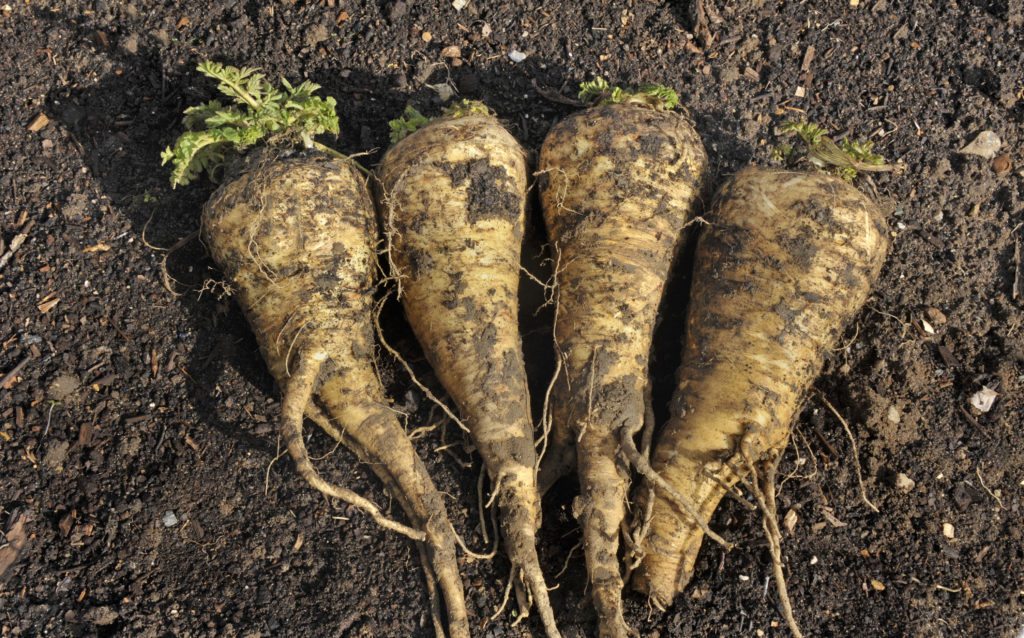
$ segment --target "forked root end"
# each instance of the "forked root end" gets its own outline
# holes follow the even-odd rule
[[[426,534],[422,531],[415,529],[386,517],[374,503],[352,491],[329,482],[322,478],[310,461],[306,447],[302,437],[302,422],[305,410],[311,399],[314,387],[320,368],[320,362],[305,352],[300,352],[296,369],[285,385],[282,404],[281,434],[300,474],[312,486],[328,496],[337,498],[366,512],[382,527],[404,535],[416,541],[426,541]]]

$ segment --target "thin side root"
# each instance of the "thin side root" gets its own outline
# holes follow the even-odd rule
[[[642,476],[663,492],[675,503],[685,511],[697,524],[706,536],[730,551],[734,548],[734,544],[729,542],[709,528],[707,524],[700,515],[693,501],[673,487],[658,474],[643,455],[638,450],[628,432],[623,430],[621,440],[621,447],[630,463],[635,466]]]
[[[825,398],[824,394],[818,391],[819,396],[825,405],[841,423],[851,443],[853,456],[853,463],[858,481],[860,494],[862,501],[872,510],[876,513],[880,512],[879,508],[872,503],[868,498],[860,467],[859,455],[855,439],[846,420],[839,413],[833,405]]]
[[[300,474],[312,486],[328,496],[337,498],[368,513],[380,526],[404,535],[416,541],[426,541],[425,533],[386,517],[373,502],[348,489],[335,485],[323,479],[311,463],[302,435],[302,422],[307,405],[310,401],[315,383],[321,364],[305,352],[299,352],[297,367],[287,382],[282,403],[281,434]]]
[[[784,574],[781,545],[782,536],[778,525],[775,482],[781,454],[775,453],[773,458],[768,462],[763,480],[758,473],[750,456],[745,453],[743,455],[752,478],[743,481],[754,494],[762,514],[762,523],[769,546],[776,586],[785,620],[795,638],[804,638],[794,616]]]
[[[401,364],[413,382],[425,395],[430,401],[442,409],[444,413],[466,433],[470,433],[469,429],[450,408],[434,395],[416,376],[411,367],[400,354],[387,342],[380,324],[380,313],[391,295],[390,290],[377,304],[374,317],[374,324],[378,340],[385,350]]]
[[[445,638],[446,634],[444,628],[443,616],[440,599],[437,589],[436,579],[428,553],[423,543],[416,543],[420,558],[425,574],[430,606],[431,618],[437,638]]]

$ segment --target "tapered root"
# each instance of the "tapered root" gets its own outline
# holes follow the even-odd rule
[[[362,510],[371,516],[380,526],[404,535],[416,541],[426,541],[426,534],[420,531],[386,517],[374,503],[350,490],[333,484],[322,478],[312,464],[302,437],[302,421],[306,406],[310,401],[320,366],[320,362],[315,355],[299,354],[297,368],[290,378],[283,393],[282,408],[281,434],[301,476],[313,487],[328,496],[340,499]]]
[[[502,518],[507,552],[513,565],[528,590],[528,599],[532,598],[532,602],[536,607],[548,638],[559,638],[560,636],[548,594],[548,590],[536,551],[535,522],[535,513],[517,504],[533,502],[529,495],[513,496],[508,499],[513,505],[505,508],[505,513]],[[524,616],[529,614],[530,604],[519,596],[520,612]]]
[[[646,458],[637,449],[632,439],[627,432],[623,431],[621,439],[622,449],[631,463],[643,477],[664,493],[666,497],[694,519],[705,535],[721,545],[729,552],[735,546],[713,531],[701,517],[693,500],[677,490],[660,476],[652,467]]]
[[[456,535],[442,509],[439,516],[435,508],[414,491],[410,492],[396,477],[402,475],[403,469],[391,467],[381,460],[383,455],[370,453],[348,430],[339,428],[315,402],[306,406],[307,416],[330,436],[336,440],[343,443],[368,465],[385,485],[414,524],[426,530],[426,542],[417,543],[427,583],[436,635],[441,638],[449,634],[453,638],[468,638],[469,632],[461,579],[453,551],[446,551],[452,544],[451,538]],[[448,634],[445,633],[439,622],[441,615],[438,588],[448,613]],[[422,467],[423,483],[420,489],[428,489],[433,483]],[[442,521],[451,530],[450,537],[437,532]]]
[[[618,558],[620,528],[625,516],[625,507],[629,486],[628,470],[616,453],[617,442],[609,434],[585,433],[577,445],[581,492],[577,516],[581,525],[592,599],[598,618],[598,635],[602,638],[625,638],[635,634],[624,620],[622,597],[623,581]]]

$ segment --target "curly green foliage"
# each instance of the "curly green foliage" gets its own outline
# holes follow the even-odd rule
[[[596,77],[593,81],[580,83],[579,100],[585,104],[594,105],[599,105],[625,103],[641,104],[660,109],[668,110],[676,107],[679,103],[678,94],[673,90],[662,85],[651,84],[642,86],[635,90],[627,90],[609,84],[603,77]]]
[[[407,106],[402,117],[389,121],[390,141],[396,143],[415,131],[436,119],[425,116],[411,106]],[[442,112],[442,117],[452,119],[476,114],[494,116],[494,112],[481,101],[463,99],[444,108]]]
[[[214,181],[229,154],[240,152],[259,142],[275,145],[302,146],[308,148],[315,146],[313,136],[326,132],[337,134],[339,130],[335,98],[322,99],[311,95],[321,87],[308,81],[294,87],[285,79],[281,79],[282,90],[275,87],[256,69],[227,66],[205,60],[196,67],[202,74],[219,81],[217,89],[232,101],[226,106],[215,100],[184,110],[185,132],[161,154],[162,164],[172,163],[171,187],[187,184],[204,172]]]
[[[884,158],[877,154],[872,153],[873,141],[850,141],[845,136],[839,146],[828,136],[823,128],[813,123],[790,121],[781,125],[781,131],[787,133],[795,133],[802,143],[799,150],[792,145],[784,144],[775,149],[773,156],[791,165],[806,159],[823,170],[848,180],[852,179],[861,171],[889,171],[895,168],[884,163]]]
[[[392,143],[396,143],[415,131],[432,121],[433,118],[429,118],[425,116],[412,106],[407,106],[402,117],[390,120],[388,124],[390,131],[389,139]]]
[[[807,122],[787,121],[780,127],[782,132],[787,133],[794,132],[809,147],[819,145],[821,138],[826,134],[826,130],[815,124]]]

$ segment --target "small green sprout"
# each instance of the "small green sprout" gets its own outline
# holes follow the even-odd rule
[[[609,84],[603,77],[597,77],[593,80],[581,83],[578,96],[580,101],[586,104],[599,105],[626,103],[646,104],[655,108],[667,110],[674,108],[679,104],[678,94],[673,90],[662,85],[651,84],[642,86],[635,90],[627,90]]]
[[[408,135],[429,123],[432,119],[425,116],[412,106],[407,106],[402,117],[390,120],[388,124],[390,129],[390,133],[389,138],[392,143],[396,143],[404,138]]]
[[[162,164],[172,163],[171,188],[189,183],[204,171],[214,181],[229,154],[240,152],[259,142],[275,145],[300,145],[306,148],[317,148],[331,154],[338,154],[313,140],[313,136],[326,132],[337,134],[339,130],[335,98],[322,99],[311,95],[321,87],[307,80],[294,88],[285,78],[281,80],[282,90],[265,80],[265,75],[252,68],[239,68],[205,60],[196,69],[208,77],[219,80],[218,90],[232,100],[226,107],[216,100],[186,109],[184,119],[186,130],[172,146],[164,150],[161,156]]]
[[[396,143],[415,131],[423,127],[437,118],[426,117],[412,106],[407,106],[402,117],[389,121],[390,134],[389,138],[392,143]],[[442,117],[452,119],[476,114],[493,116],[494,112],[481,101],[464,99],[444,107]]]
[[[823,170],[851,181],[860,171],[875,172],[895,170],[897,167],[883,163],[885,158],[872,152],[873,141],[850,141],[845,136],[839,146],[828,136],[823,128],[813,123],[790,121],[782,124],[781,131],[788,133],[796,133],[802,143],[800,151],[788,144],[779,145],[773,153],[773,157],[792,165],[805,158]]]

